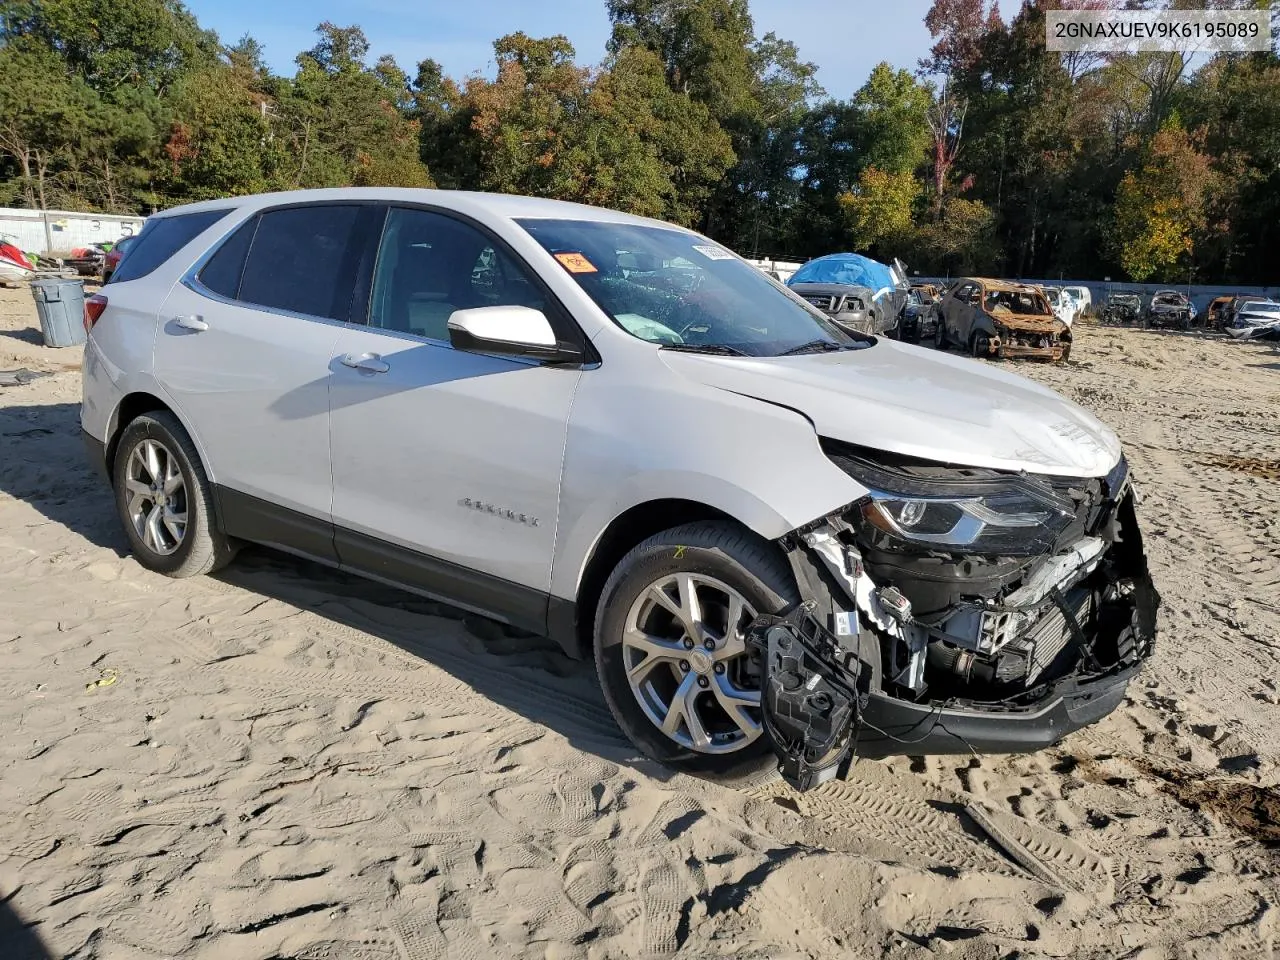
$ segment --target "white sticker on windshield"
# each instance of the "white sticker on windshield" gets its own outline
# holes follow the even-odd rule
[[[716,246],[710,245],[694,245],[693,249],[712,260],[723,260],[732,259],[733,255],[728,251]]]

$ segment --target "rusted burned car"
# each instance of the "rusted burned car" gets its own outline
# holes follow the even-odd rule
[[[1214,298],[1207,306],[1204,316],[1204,324],[1207,329],[1222,329],[1231,319],[1234,313],[1233,306],[1238,298],[1229,295]]]
[[[1175,328],[1181,330],[1190,330],[1197,312],[1186,296],[1177,290],[1163,290],[1156,292],[1142,315],[1141,324],[1143,328]]]
[[[1104,323],[1128,325],[1138,321],[1142,309],[1140,297],[1136,294],[1126,293],[1116,293],[1109,298],[1103,310],[1102,317]]]
[[[949,343],[964,347],[975,357],[995,356],[1001,358],[1025,357],[1066,362],[1070,353],[1072,336],[1069,326],[1055,315],[1044,295],[1038,287],[985,278],[965,278],[957,283],[939,305],[940,318],[935,343],[940,349]]]

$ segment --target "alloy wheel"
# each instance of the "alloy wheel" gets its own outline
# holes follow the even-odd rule
[[[125,483],[128,514],[138,537],[147,548],[161,556],[171,555],[179,549],[185,539],[188,515],[187,490],[180,463],[167,446],[151,437],[136,444],[130,452],[126,467]]]
[[[698,574],[682,572],[663,576],[641,592],[628,613],[622,641],[624,665],[633,694],[648,719],[672,741],[701,754],[727,754],[743,749],[761,736],[759,661],[745,647],[745,627],[757,614],[741,594],[718,579]]]

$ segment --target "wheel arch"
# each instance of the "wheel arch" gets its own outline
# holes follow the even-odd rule
[[[120,439],[126,426],[141,415],[157,411],[166,411],[176,418],[190,437],[198,452],[207,477],[212,481],[213,474],[198,436],[178,410],[156,394],[146,390],[136,390],[125,395],[116,406],[109,417],[105,447],[105,465],[109,481],[114,476],[113,467]]]
[[[606,582],[617,565],[630,550],[654,534],[693,522],[718,521],[734,525],[744,532],[768,542],[766,538],[745,523],[720,508],[696,500],[679,498],[660,498],[635,504],[614,517],[592,544],[579,573],[574,601],[565,601],[552,596],[548,619],[549,633],[569,656],[580,659],[588,657],[592,646],[596,607]]]

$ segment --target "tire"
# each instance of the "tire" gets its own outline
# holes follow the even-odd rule
[[[631,550],[616,567],[605,586],[596,611],[594,648],[597,670],[608,706],[623,732],[645,756],[683,772],[738,785],[759,781],[774,762],[767,736],[761,732],[752,739],[734,727],[726,712],[723,737],[743,736],[743,745],[713,753],[699,750],[662,731],[646,709],[661,714],[661,697],[656,711],[649,696],[645,705],[627,674],[628,666],[637,667],[636,649],[624,643],[624,634],[637,609],[648,609],[650,588],[681,574],[714,581],[737,592],[750,608],[744,615],[782,612],[800,600],[790,568],[776,547],[729,522],[694,522],[654,535]],[[736,673],[745,689],[753,684],[743,671],[754,665],[748,654],[727,663],[725,676],[704,676],[707,666],[698,646],[689,651],[693,670],[676,665],[681,657],[681,623],[660,606],[652,606],[654,615],[671,618],[671,626],[662,632],[676,653],[655,659],[655,667],[642,676],[641,686],[653,676],[652,686],[682,687],[685,681],[734,682],[726,674]],[[721,711],[714,691],[693,689],[689,691],[705,709],[704,719],[716,720]],[[704,587],[701,598],[709,611],[714,605],[715,587]],[[647,655],[637,661],[640,666],[650,661]],[[752,715],[759,723],[758,707]]]
[[[980,331],[973,333],[970,339],[970,354],[975,358],[984,358],[989,356],[989,337]]]
[[[947,343],[944,323],[940,315],[936,320],[933,345],[935,349],[942,350],[946,349]]]
[[[117,511],[137,561],[147,569],[175,578],[185,578],[210,573],[228,564],[236,551],[226,537],[215,528],[211,488],[192,440],[174,415],[167,411],[156,411],[139,416],[124,427],[112,465],[112,477]],[[150,496],[172,497],[175,508],[169,515],[185,516],[180,537],[174,532],[180,524],[168,522],[160,503],[147,497],[134,501],[139,484],[146,487],[148,451],[156,452],[161,474],[171,479],[163,492],[152,486]],[[163,513],[153,532],[148,532],[153,512],[159,509]],[[143,531],[136,525],[134,507],[138,508]]]

